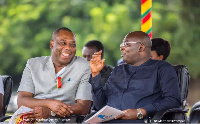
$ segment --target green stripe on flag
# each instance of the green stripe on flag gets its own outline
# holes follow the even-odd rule
[[[150,8],[140,17],[144,18],[151,10],[151,8]]]
[[[152,26],[146,33],[149,34],[152,30]]]

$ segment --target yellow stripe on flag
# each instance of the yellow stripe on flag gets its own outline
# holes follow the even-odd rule
[[[147,0],[146,2],[141,5],[141,14],[143,15],[148,9],[152,7],[152,0]]]
[[[141,30],[144,32],[147,32],[152,26],[152,16],[151,19],[150,17],[148,21],[145,22],[147,23],[145,23],[141,26]]]

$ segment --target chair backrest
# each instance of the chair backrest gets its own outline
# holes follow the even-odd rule
[[[174,120],[180,120],[186,122],[187,122],[187,118],[186,114],[188,110],[188,109],[184,108],[186,107],[186,100],[188,93],[189,86],[190,80],[190,78],[187,67],[184,65],[177,65],[173,66],[176,72],[178,77],[178,81],[181,94],[181,107],[177,108],[174,108],[166,110],[161,111],[157,113],[156,114],[153,118],[153,120],[171,120],[171,122]]]
[[[181,107],[184,108],[185,108],[186,104],[187,104],[186,101],[188,93],[189,85],[190,81],[190,77],[187,67],[184,65],[177,65],[173,66],[177,74],[178,78],[179,85],[181,93]]]
[[[2,115],[0,116],[5,116],[7,109],[7,107],[9,103],[11,96],[12,92],[13,82],[12,77],[8,75],[1,75],[3,81],[4,87],[4,93],[3,102]]]

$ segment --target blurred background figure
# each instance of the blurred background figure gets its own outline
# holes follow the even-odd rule
[[[166,60],[169,55],[171,50],[171,46],[170,46],[169,42],[161,38],[154,38],[150,41],[152,41],[151,54],[151,58],[157,60]]]
[[[104,57],[104,47],[102,43],[100,41],[96,40],[90,40],[92,41],[88,41],[84,46],[82,50],[82,56],[88,61],[90,61],[92,59],[92,55],[96,52],[100,51],[100,50],[102,51],[101,58],[102,60]],[[109,65],[105,65],[103,69],[102,69],[100,73],[101,73],[101,80],[103,85],[105,84],[113,69],[113,67]]]
[[[125,64],[125,63],[122,58],[117,61],[117,65]]]

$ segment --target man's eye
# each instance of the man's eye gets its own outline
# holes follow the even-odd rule
[[[124,46],[128,46],[129,44],[128,43],[124,43]]]
[[[76,47],[76,44],[70,44],[71,47]]]
[[[65,45],[65,42],[61,42],[58,44],[62,45]]]

